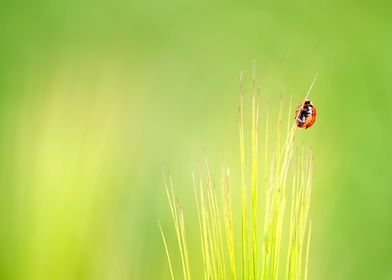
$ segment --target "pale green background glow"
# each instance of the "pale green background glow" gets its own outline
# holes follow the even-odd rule
[[[178,194],[191,221],[194,217],[191,172],[204,154],[208,155],[216,181],[223,163],[232,169],[233,187],[238,180],[238,142],[237,119],[239,72],[244,69],[248,85],[253,59],[257,60],[257,76],[263,98],[273,114],[281,94],[292,95],[299,101],[317,72],[319,77],[311,97],[318,110],[318,119],[311,129],[299,132],[298,142],[312,146],[315,155],[314,192],[311,210],[313,227],[310,267],[310,279],[392,279],[392,181],[390,169],[392,126],[392,35],[391,5],[386,1],[223,1],[212,3],[208,1],[51,1],[4,1],[0,12],[0,279],[169,279],[169,273],[156,218],[161,219],[174,250],[174,234],[162,185],[161,166],[167,167],[173,176]],[[194,250],[199,248],[197,236],[191,237]],[[197,273],[201,263],[194,263],[193,272]],[[196,225],[190,225],[190,230],[198,230]],[[196,250],[193,259],[201,257]]]

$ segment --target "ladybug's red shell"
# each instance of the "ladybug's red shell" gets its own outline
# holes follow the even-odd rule
[[[312,126],[315,121],[316,117],[316,108],[315,108],[310,100],[306,100],[306,101],[298,105],[295,115],[295,122],[297,126],[297,127],[306,129]]]

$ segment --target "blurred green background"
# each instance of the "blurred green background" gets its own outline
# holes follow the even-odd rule
[[[178,196],[185,206],[185,214],[190,222],[195,217],[191,173],[205,153],[209,157],[211,168],[217,181],[222,163],[232,169],[233,188],[238,180],[238,149],[237,108],[239,101],[239,72],[244,69],[247,86],[250,80],[253,59],[257,60],[257,76],[263,97],[273,114],[281,94],[294,95],[296,101],[301,99],[316,73],[320,75],[311,97],[318,110],[318,119],[311,129],[299,132],[298,140],[313,148],[315,161],[314,188],[311,212],[313,223],[310,269],[310,279],[392,279],[392,177],[391,173],[392,105],[392,5],[385,1],[218,1],[74,1],[2,1],[0,7],[0,279],[168,279],[170,275],[156,219],[161,220],[172,249],[176,248],[170,215],[162,184],[161,167],[165,166],[172,174]],[[191,236],[191,250],[199,248],[198,239]],[[190,230],[198,227],[189,223]]]

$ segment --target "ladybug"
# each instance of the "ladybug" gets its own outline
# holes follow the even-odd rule
[[[295,122],[297,126],[297,127],[306,129],[312,126],[315,121],[316,117],[316,109],[313,105],[311,101],[306,99],[304,102],[299,104],[296,110],[295,117]]]

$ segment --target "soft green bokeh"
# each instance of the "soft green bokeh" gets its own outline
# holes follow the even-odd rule
[[[385,1],[254,1],[243,2],[177,1],[39,1],[5,1],[0,7],[0,248],[0,279],[169,279],[169,272],[157,223],[159,217],[174,251],[175,245],[170,216],[162,185],[161,166],[168,167],[173,177],[178,195],[186,208],[190,231],[196,230],[191,174],[204,154],[208,155],[217,182],[222,164],[231,167],[234,188],[239,176],[239,158],[237,120],[239,73],[243,69],[249,85],[253,58],[257,60],[257,76],[263,99],[273,116],[281,93],[301,99],[316,73],[320,75],[311,97],[318,110],[318,119],[312,129],[299,131],[297,141],[311,145],[315,156],[314,191],[311,211],[313,224],[309,279],[392,279],[392,175],[391,171],[392,107],[392,5]],[[197,235],[191,237],[194,259],[200,256]],[[195,263],[192,270],[197,270],[201,264]]]

